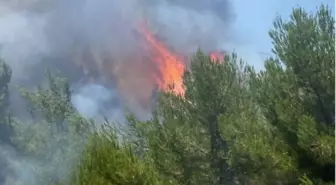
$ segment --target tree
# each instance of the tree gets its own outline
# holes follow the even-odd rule
[[[317,15],[310,15],[301,8],[294,9],[290,21],[285,22],[279,17],[274,23],[274,29],[270,31],[270,35],[273,40],[274,46],[273,52],[276,54],[286,67],[289,70],[295,75],[295,79],[300,89],[309,99],[305,100],[306,109],[318,122],[322,122],[328,125],[334,125],[334,114],[335,110],[334,89],[335,85],[334,83],[335,47],[334,43],[335,35],[335,29],[334,25],[335,21],[331,14],[331,10],[327,7],[322,5],[316,14]]]
[[[41,86],[38,87],[36,92],[29,92],[23,89],[21,89],[22,94],[29,102],[31,106],[31,110],[32,114],[37,114],[37,116],[42,116],[47,122],[55,124],[56,132],[62,132],[65,128],[64,122],[67,116],[68,116],[76,111],[71,103],[71,96],[70,87],[67,79],[58,77],[54,75],[47,71],[46,75],[45,75],[47,79],[46,84],[46,88]]]
[[[56,184],[68,176],[69,171],[75,164],[77,159],[83,150],[88,136],[94,128],[93,122],[80,116],[71,103],[71,94],[67,80],[48,73],[46,73],[47,81],[45,86],[39,86],[35,92],[29,92],[24,89],[20,89],[23,96],[29,101],[33,117],[33,120],[25,120],[15,119],[13,125],[15,133],[13,137],[15,143],[18,147],[20,153],[27,157],[32,161],[35,161],[28,170],[32,177],[29,182],[23,182],[26,184]]]
[[[207,132],[209,139],[209,147],[210,167],[213,172],[211,184],[233,184],[235,175],[233,169],[231,169],[227,159],[230,143],[232,141],[224,139],[221,130],[222,126],[219,121],[219,117],[229,115],[235,112],[239,112],[243,108],[243,104],[247,96],[246,91],[246,76],[247,66],[244,65],[243,61],[239,61],[234,53],[232,57],[226,56],[224,62],[213,62],[210,57],[198,52],[192,62],[190,71],[185,73],[184,83],[186,89],[185,98],[189,105],[186,111],[189,113],[190,118],[194,118],[190,120],[200,125]]]
[[[292,145],[292,149],[299,153],[299,169],[308,175],[315,183],[322,182],[334,182],[334,157],[335,153],[334,148],[335,102],[334,98],[335,94],[335,76],[334,72],[335,58],[335,47],[334,43],[335,37],[335,21],[329,8],[322,5],[315,15],[306,13],[302,8],[294,9],[290,21],[285,22],[280,18],[274,22],[274,29],[270,31],[270,35],[273,40],[274,46],[274,52],[286,67],[286,73],[291,77],[291,81],[287,81],[289,85],[294,86],[293,91],[286,95],[293,97],[294,101],[287,98],[288,103],[283,100],[282,109],[278,111],[280,119],[285,122],[291,122],[292,126],[286,128],[287,132],[293,137],[293,143],[287,143]],[[285,105],[293,105],[289,108]],[[298,115],[293,115],[294,111]],[[282,119],[286,115],[286,120]]]
[[[104,126],[100,132],[95,132],[90,138],[86,148],[70,178],[71,179],[63,184],[80,185],[89,185],[93,184],[98,185],[114,184],[129,185],[160,185],[177,184],[170,181],[163,181],[154,169],[151,164],[136,157],[135,153],[132,150],[127,143],[123,144],[119,143],[114,129],[110,127]]]
[[[8,145],[13,146],[12,140],[13,128],[12,130],[11,120],[9,112],[9,97],[8,86],[10,82],[11,78],[12,72],[9,66],[0,58],[0,146]],[[1,152],[0,155],[0,184],[3,184],[6,178],[7,172],[8,174],[8,164],[6,156]]]
[[[210,57],[198,51],[192,59],[190,68],[184,73],[184,86],[186,91],[184,96],[179,96],[169,92],[163,93],[159,98],[159,103],[152,120],[145,123],[131,124],[134,128],[140,132],[140,138],[145,138],[147,145],[141,147],[148,147],[149,153],[160,173],[168,178],[172,178],[183,184],[234,184],[235,178],[235,172],[230,166],[229,161],[227,157],[231,141],[223,137],[222,129],[225,128],[219,120],[221,116],[227,117],[236,112],[238,114],[244,109],[246,101],[248,97],[247,87],[248,67],[243,62],[238,60],[235,54],[231,56],[227,56],[223,62],[213,62]]]
[[[251,86],[256,100],[262,113],[272,129],[272,136],[278,144],[282,143],[282,147],[274,154],[286,154],[288,159],[287,168],[276,168],[272,171],[279,170],[277,182],[289,184],[320,184],[333,183],[334,179],[334,120],[334,77],[335,51],[333,39],[335,39],[334,20],[329,9],[322,5],[315,15],[310,15],[300,8],[294,9],[290,20],[286,22],[279,18],[274,22],[274,29],[270,30],[270,35],[273,40],[274,47],[273,51],[279,59],[270,59],[265,62],[265,71],[258,74],[251,75]],[[291,171],[295,175],[289,178],[286,174]],[[281,161],[285,156],[277,155],[277,160]],[[265,179],[266,184],[275,183]],[[256,172],[257,178],[261,175]],[[262,183],[259,178],[258,184]],[[273,142],[267,142],[266,145]]]
[[[10,68],[4,61],[0,59],[0,134],[0,144],[11,144],[11,140],[10,138],[12,133],[12,129],[10,124],[9,105],[9,97],[8,86],[10,82],[11,78],[12,72]]]
[[[127,120],[132,129],[131,136],[126,138],[132,142],[133,148],[137,153],[140,158],[149,158],[158,172],[166,181],[175,181],[180,184],[193,185],[200,184],[204,185],[209,183],[209,162],[207,158],[208,154],[205,148],[207,141],[204,137],[199,137],[200,132],[198,127],[191,127],[182,120],[172,117],[172,112],[159,112],[154,114],[152,119],[150,121],[140,122],[131,117]],[[162,98],[166,98],[170,94],[165,94]],[[163,108],[167,111],[169,107]]]

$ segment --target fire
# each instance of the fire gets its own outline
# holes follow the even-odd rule
[[[212,52],[211,51],[209,55],[212,61],[219,61],[220,63],[223,62],[224,58],[224,54],[220,52],[216,51]]]
[[[166,91],[171,91],[178,95],[184,95],[185,90],[183,86],[183,75],[185,68],[184,61],[180,59],[173,53],[161,42],[157,39],[155,37],[147,28],[143,23],[140,30],[146,41],[146,44],[149,44],[152,51],[154,55],[153,61],[157,64],[159,71],[160,77],[156,79],[157,84],[159,89]],[[221,52],[216,51],[208,53],[212,61],[218,61],[221,63],[224,59],[224,54]]]
[[[170,51],[169,51],[165,45],[155,38],[153,34],[142,24],[141,32],[147,42],[151,47],[154,51],[153,52],[155,56],[154,60],[157,64],[160,74],[160,78],[156,79],[158,87],[162,90],[167,91],[173,91],[173,93],[180,95],[184,95],[183,79],[183,75],[185,67],[183,61],[181,60],[175,55]]]
[[[146,24],[142,24],[133,32],[136,43],[134,47],[125,49],[123,44],[120,49],[115,48],[105,53],[101,48],[91,47],[79,47],[71,53],[72,59],[85,72],[86,80],[91,79],[94,81],[102,76],[106,79],[112,79],[115,86],[121,95],[121,98],[131,107],[140,107],[145,110],[151,109],[151,101],[153,97],[153,93],[158,89],[166,92],[168,91],[178,95],[184,96],[185,90],[183,83],[183,74],[186,68],[185,64],[188,62],[187,57],[179,57],[179,54],[175,53],[171,50],[158,38],[153,34]],[[220,52],[212,52],[208,54],[212,60],[216,60],[223,61],[224,55]]]

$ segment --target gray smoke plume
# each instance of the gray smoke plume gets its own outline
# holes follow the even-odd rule
[[[158,63],[151,60],[142,36],[138,31],[141,24],[146,21],[150,30],[173,51],[186,55],[200,47],[206,51],[218,49],[221,44],[229,39],[230,25],[234,18],[233,8],[229,0],[187,0],[181,1],[173,0],[58,0],[0,0],[0,56],[9,64],[13,71],[12,86],[23,85],[29,88],[33,88],[40,83],[46,68],[59,69],[64,76],[68,77],[74,89],[72,100],[78,111],[86,117],[94,118],[103,115],[115,121],[123,121],[123,108],[126,106],[138,116],[148,117],[148,105],[155,83],[152,78],[153,73],[157,73]],[[19,113],[21,106],[18,96],[12,91],[12,108]],[[21,172],[16,168],[16,176],[27,178],[22,167]],[[19,161],[26,161],[23,166],[30,166],[33,160],[20,159]],[[10,161],[16,161],[11,156]],[[2,146],[1,150],[5,151]]]
[[[173,50],[183,54],[194,51],[198,47],[208,50],[218,49],[218,46],[226,40],[229,26],[234,19],[233,8],[228,0],[216,0],[212,1],[196,0],[177,1],[173,0],[152,0],[136,1],[126,0],[122,1],[96,0],[74,0],[70,1],[64,0],[53,1],[49,0],[38,0],[12,1],[1,0],[0,5],[0,35],[1,55],[9,63],[13,70],[13,82],[18,81],[25,84],[36,84],[37,79],[41,79],[44,69],[47,67],[60,69],[74,83],[85,76],[96,78],[108,74],[109,80],[116,84],[117,88],[121,89],[126,99],[140,99],[149,94],[148,89],[153,89],[153,83],[149,78],[148,73],[155,70],[157,64],[151,61],[136,60],[147,56],[144,47],[143,38],[136,33],[142,21],[148,21],[149,29],[153,32]],[[141,95],[135,95],[134,91]]]
[[[73,105],[76,107],[79,113],[88,117],[95,119],[97,115],[105,116],[109,120],[113,120],[124,121],[124,114],[119,108],[121,107],[120,102],[118,98],[118,94],[114,91],[109,90],[103,86],[98,84],[87,84],[82,87],[78,88],[77,92],[73,93],[72,100]],[[117,107],[116,111],[109,112],[106,110],[113,110],[113,107]]]

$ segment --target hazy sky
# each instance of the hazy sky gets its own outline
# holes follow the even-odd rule
[[[239,36],[243,43],[239,44],[239,48],[235,49],[245,58],[245,60],[255,64],[256,69],[261,69],[263,65],[263,60],[268,56],[257,52],[267,53],[271,53],[270,51],[272,47],[270,39],[268,35],[268,30],[272,27],[272,23],[276,15],[280,15],[285,18],[288,18],[291,12],[293,7],[299,6],[304,8],[309,11],[316,11],[316,9],[321,3],[328,4],[332,8],[333,12],[335,7],[334,0],[233,0],[236,11],[237,16],[234,25],[235,34]]]
[[[268,57],[267,53],[271,53],[271,47],[272,49],[271,41],[268,35],[268,31],[272,26],[273,21],[277,14],[285,18],[288,18],[291,12],[293,7],[299,6],[304,8],[309,11],[316,11],[317,7],[322,4],[328,4],[334,11],[334,0],[231,0],[233,3],[236,15],[236,19],[233,23],[233,27],[229,32],[233,34],[230,36],[231,40],[226,40],[223,44],[224,49],[230,49],[234,48],[241,57],[246,61],[255,65],[256,69],[261,69],[263,66],[263,61]],[[0,27],[5,24],[7,29],[1,30],[0,28],[0,42],[3,40],[8,40],[17,36],[18,35],[11,31],[17,26],[23,24],[22,21],[10,24],[6,21],[12,21],[7,18],[0,21]],[[0,15],[4,12],[0,3]],[[33,47],[43,48],[40,44]],[[0,2],[7,3],[7,1],[0,0]],[[29,35],[31,32],[26,33],[22,35]],[[37,0],[31,0],[32,2]],[[14,15],[13,19],[15,19]]]

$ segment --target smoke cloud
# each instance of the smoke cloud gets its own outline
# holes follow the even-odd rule
[[[147,0],[141,1],[125,0],[121,1],[97,0],[74,0],[70,1],[64,0],[55,1],[47,0],[37,0],[13,1],[0,0],[0,35],[1,55],[13,70],[13,83],[19,83],[27,85],[35,85],[42,76],[45,68],[60,69],[74,84],[81,80],[87,81],[91,79],[107,84],[113,84],[128,104],[142,108],[145,101],[149,99],[154,84],[150,74],[156,71],[157,65],[151,61],[147,61],[143,58],[148,57],[142,37],[137,31],[140,24],[144,21],[148,22],[150,30],[170,48],[178,53],[185,54],[194,51],[199,46],[207,51],[217,49],[220,44],[225,41],[230,23],[234,20],[233,8],[228,0],[218,0],[214,1],[194,0],[179,1],[173,0]]]
[[[109,90],[103,86],[98,84],[88,84],[79,88],[77,92],[72,94],[72,103],[77,109],[79,113],[93,119],[97,119],[97,115],[104,116],[109,120],[113,120],[124,121],[124,113],[120,110],[121,104],[120,100],[117,93],[115,91]],[[113,111],[106,111],[108,110],[115,110]]]

